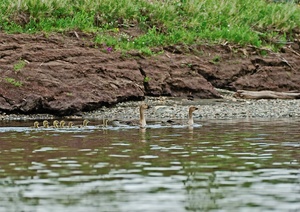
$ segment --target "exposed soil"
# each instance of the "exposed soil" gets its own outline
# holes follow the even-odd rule
[[[25,114],[38,113],[48,113],[58,115],[70,115],[82,111],[88,111],[130,100],[140,100],[147,96],[178,96],[186,98],[222,98],[215,88],[219,88],[234,91],[242,89],[257,91],[261,90],[284,91],[300,91],[300,38],[282,48],[278,54],[265,49],[258,49],[252,46],[243,48],[227,44],[221,45],[200,45],[188,46],[180,45],[154,49],[157,55],[149,57],[135,51],[124,53],[118,52],[106,46],[98,46],[91,42],[90,37],[84,34],[72,32],[64,35],[60,34],[46,35],[10,34],[0,33],[0,113],[21,113]]]

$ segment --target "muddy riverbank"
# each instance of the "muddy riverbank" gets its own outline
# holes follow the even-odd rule
[[[149,96],[156,97],[162,96],[199,99],[221,99],[222,95],[217,89],[224,89],[232,91],[245,90],[300,91],[300,39],[295,39],[291,45],[286,45],[277,53],[267,49],[260,49],[253,46],[247,46],[243,47],[227,43],[220,45],[210,45],[206,44],[186,46],[182,45],[169,46],[153,49],[154,54],[150,56],[144,55],[137,51],[121,52],[113,50],[107,51],[107,46],[96,45],[92,41],[92,36],[81,33],[77,38],[74,33],[58,34],[31,34],[10,34],[0,33],[0,114],[33,114],[49,114],[58,116],[75,115],[79,113],[92,111],[107,107],[118,106],[118,103],[143,100]],[[214,112],[210,115],[202,114],[202,118],[208,116],[214,117],[220,112]],[[248,107],[248,103],[241,103],[239,107]],[[237,115],[228,112],[228,117]],[[271,107],[282,107],[274,103]],[[279,113],[280,117],[286,113]],[[223,117],[222,113],[219,117]]]

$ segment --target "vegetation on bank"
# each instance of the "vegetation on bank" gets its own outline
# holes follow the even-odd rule
[[[288,1],[288,3],[279,3],[283,1],[249,0],[232,0],[228,1],[222,0],[218,1],[210,0],[120,0],[116,1],[108,0],[21,0],[2,0],[0,4],[0,30],[10,33],[35,33],[42,32],[46,33],[57,32],[81,31],[94,34],[94,42],[106,45],[109,51],[114,49],[121,50],[137,49],[146,52],[152,47],[176,44],[198,44],[204,42],[219,43],[228,42],[243,45],[251,44],[260,47],[276,48],[293,39],[296,31],[300,30],[300,8],[296,1]]]

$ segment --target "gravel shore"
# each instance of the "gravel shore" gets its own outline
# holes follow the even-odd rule
[[[253,118],[277,118],[300,117],[300,100],[246,100],[226,99],[202,100],[200,99],[191,101],[190,100],[171,98],[147,98],[146,102],[153,107],[147,110],[147,119],[157,120],[174,119],[186,119],[189,106],[193,105],[198,107],[200,109],[193,113],[195,119],[230,119]],[[138,105],[142,102],[129,102],[125,103],[121,103],[112,108],[103,108],[100,110],[95,111],[91,113],[86,113],[83,115],[87,118],[97,119],[99,117],[125,120],[138,118]]]
[[[151,107],[146,114],[148,120],[186,119],[188,108],[191,105],[197,106],[200,109],[194,112],[194,119],[231,119],[254,118],[281,118],[300,117],[300,100],[288,100],[272,99],[268,100],[264,99],[260,100],[250,100],[236,99],[230,96],[224,96],[224,99],[199,99],[189,100],[180,98],[158,97],[159,98],[151,97],[147,97],[145,100]],[[138,107],[141,102],[126,102],[117,104],[113,107],[109,108],[104,107],[98,110],[91,112],[83,112],[75,116],[63,117],[66,119],[79,119],[84,118],[96,120],[105,118],[123,120],[138,119],[139,115],[138,111]],[[32,120],[51,119],[58,118],[47,114],[23,115],[17,115],[13,114],[9,115],[1,114],[0,119],[5,120]]]

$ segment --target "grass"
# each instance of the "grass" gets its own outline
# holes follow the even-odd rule
[[[14,78],[7,77],[3,79],[5,80],[5,81],[15,86],[16,87],[20,87],[24,84],[23,83],[14,79]]]
[[[242,45],[269,46],[275,48],[293,39],[294,31],[300,29],[300,7],[293,1],[284,1],[289,3],[272,2],[264,0],[233,0],[229,1],[223,0],[218,1],[208,0],[132,0],[120,0],[116,1],[106,0],[62,0],[2,0],[0,4],[0,30],[10,33],[66,32],[72,30],[76,30],[94,34],[94,41],[117,50],[124,50],[137,49],[151,55],[151,47],[179,44],[200,44],[204,42],[217,43],[229,42]],[[130,33],[134,30],[141,32],[138,34]]]
[[[25,61],[21,60],[19,60],[16,64],[15,63],[13,67],[15,72],[16,73],[20,71],[25,67],[26,63]]]
[[[221,60],[221,57],[218,55],[214,56],[213,58],[210,62],[214,64],[218,64]]]

